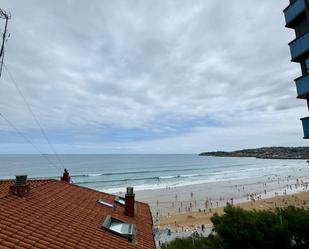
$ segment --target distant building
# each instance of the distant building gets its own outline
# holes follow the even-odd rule
[[[308,108],[309,110],[309,0],[290,0],[289,6],[283,11],[285,16],[286,24],[286,28],[291,28],[295,30],[296,38],[289,43],[292,60],[294,62],[300,63],[302,75],[295,80],[297,91],[297,98],[304,99],[307,101]],[[302,121],[304,133],[304,138],[309,139],[309,118],[308,116],[301,119]]]
[[[146,249],[154,249],[155,245],[152,230],[152,219],[150,210],[148,205],[134,200],[133,188],[128,188],[125,197],[119,197],[72,184],[67,170],[61,180],[27,180],[27,176],[17,176],[15,180],[0,180],[0,248],[9,248],[24,249],[29,248],[78,249]]]

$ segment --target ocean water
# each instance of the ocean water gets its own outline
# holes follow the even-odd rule
[[[246,158],[212,157],[208,157],[188,154],[182,155],[176,155],[166,154],[162,155],[60,155],[61,165],[55,156],[51,155],[45,155],[46,158],[40,155],[0,155],[0,179],[14,178],[15,175],[22,174],[27,174],[29,178],[59,178],[62,174],[63,166],[68,168],[73,181],[76,184],[107,192],[113,193],[124,191],[127,186],[133,186],[136,191],[140,190],[159,189],[163,188],[184,186],[196,184],[209,183],[228,182],[240,180],[252,181],[262,177],[269,180],[273,179],[292,177],[309,177],[309,166],[306,160],[285,160]]]

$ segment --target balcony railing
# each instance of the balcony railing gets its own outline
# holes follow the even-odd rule
[[[304,138],[308,139],[309,137],[309,117],[304,118],[300,119],[302,120],[303,129],[304,133]]]
[[[301,77],[300,77],[296,79],[295,80],[297,91],[298,98],[306,99],[306,96],[309,96],[309,74],[306,75]]]
[[[301,13],[305,12],[305,7],[304,0],[297,0],[293,2],[284,10],[284,12],[286,23],[286,27],[288,27],[292,28],[292,24],[295,20]]]
[[[303,56],[309,53],[309,32],[308,32],[303,35],[297,38],[291,42],[289,43],[292,60],[292,61],[296,62],[300,62],[301,61]]]

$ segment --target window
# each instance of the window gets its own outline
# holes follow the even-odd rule
[[[113,204],[106,202],[103,200],[99,199],[98,201],[97,199],[97,203],[102,204],[100,205],[104,205],[108,207],[112,208],[115,206]]]
[[[103,229],[112,232],[128,239],[131,241],[134,239],[135,233],[135,228],[134,224],[131,224],[125,223],[119,220],[114,218],[109,215],[107,215],[102,225]]]
[[[116,202],[122,205],[125,205],[125,198],[118,196],[115,197],[115,202]]]

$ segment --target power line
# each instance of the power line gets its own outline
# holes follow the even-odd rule
[[[20,95],[23,99],[29,111],[32,115],[35,122],[40,129],[41,133],[47,142],[50,148],[54,154],[55,154],[58,161],[64,169],[61,159],[52,145],[48,137],[40,123],[38,119],[34,113],[30,105],[23,94],[17,83],[14,79],[12,75],[5,64],[4,63],[4,43],[5,45],[7,34],[6,36],[7,31],[8,21],[11,17],[10,13],[9,13],[5,11],[0,8],[0,19],[5,19],[5,22],[4,31],[2,35],[2,42],[0,50],[0,78],[2,74],[3,65],[10,78],[14,84]],[[16,126],[12,123],[4,116],[0,113],[1,117],[20,135],[29,143],[52,165],[58,170],[60,171],[60,170],[46,155],[42,153],[38,147],[26,136],[19,130],[18,130]]]
[[[32,115],[33,118],[35,122],[40,129],[40,132],[47,142],[51,150],[55,155],[60,165],[64,168],[63,164],[60,158],[60,157],[52,145],[52,144],[46,133],[43,128],[35,114],[32,109],[29,103],[19,87],[17,83],[8,69],[6,65],[7,64],[3,64],[5,69],[14,85],[17,90],[22,98],[27,108]]]
[[[49,164],[56,168],[60,173],[62,172],[46,155],[42,153],[40,149],[24,134],[11,122],[10,122],[1,112],[0,115],[9,125],[10,126],[15,130],[15,132],[25,139],[39,154],[47,160]]]
[[[8,21],[11,17],[9,13],[6,12],[1,9],[0,10],[0,17],[1,19],[5,19],[5,24],[4,31],[2,35],[2,43],[0,51],[0,60],[1,58],[0,67],[0,77],[1,77],[3,65],[4,63],[4,45],[6,40],[6,36]]]

